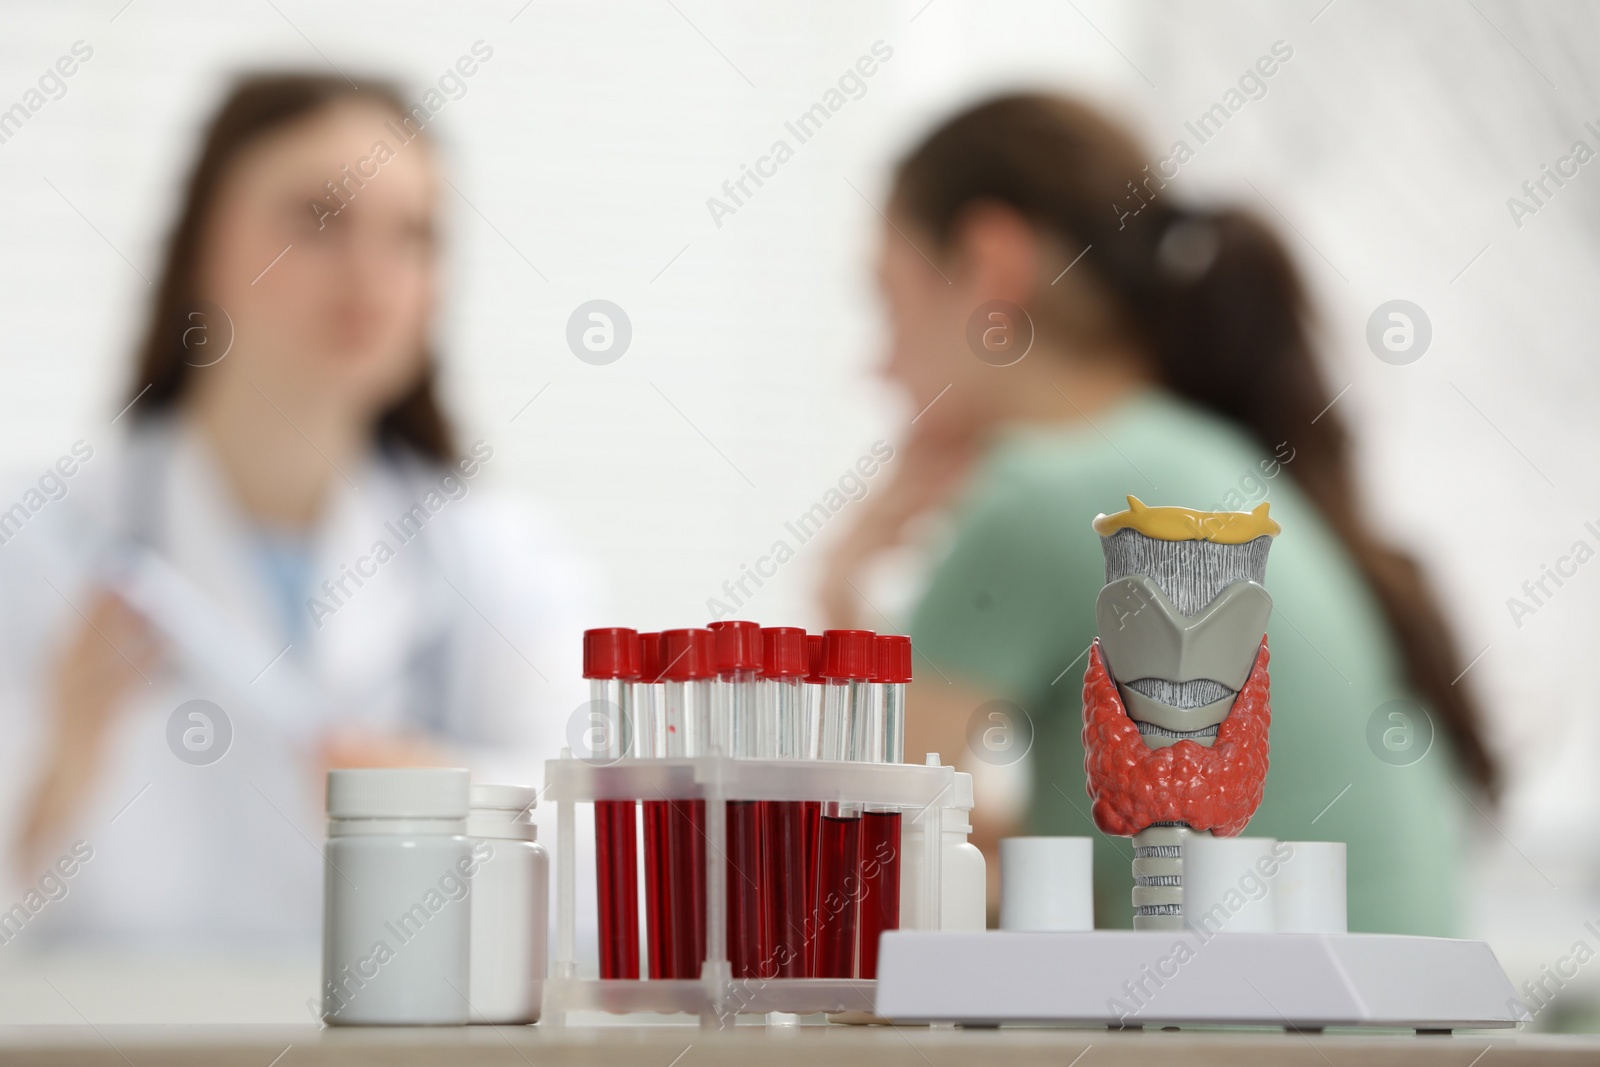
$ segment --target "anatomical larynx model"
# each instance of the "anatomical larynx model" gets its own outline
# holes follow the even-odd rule
[[[1098,637],[1091,649],[1083,687],[1085,763],[1094,822],[1105,833],[1133,837],[1135,929],[1182,929],[1184,844],[1193,833],[1238,836],[1260,804],[1268,764],[1269,690],[1266,626],[1273,602],[1262,584],[1271,540],[1281,531],[1264,502],[1252,512],[1201,512],[1179,507],[1150,507],[1129,496],[1129,510],[1096,518],[1092,526],[1102,539],[1108,581],[1095,603]]]

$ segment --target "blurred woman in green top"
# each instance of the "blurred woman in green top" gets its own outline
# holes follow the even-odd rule
[[[1032,784],[1025,820],[974,816],[994,873],[994,841],[1013,833],[1094,835],[1099,925],[1130,925],[1129,841],[1100,835],[1089,820],[1080,732],[1082,675],[1105,565],[1091,519],[1126,507],[1126,497],[1209,510],[1245,510],[1267,499],[1283,529],[1268,567],[1272,688],[1271,769],[1250,835],[1348,842],[1350,928],[1441,935],[1456,933],[1461,813],[1476,794],[1492,798],[1496,774],[1449,630],[1416,564],[1384,543],[1382,520],[1358,501],[1341,412],[1315,369],[1303,286],[1278,238],[1248,213],[1187,207],[1164,178],[1123,130],[1088,107],[1055,96],[1015,95],[989,101],[946,122],[903,159],[895,175],[879,269],[892,333],[886,374],[905,390],[915,414],[890,484],[869,499],[826,571],[822,599],[835,626],[859,621],[859,573],[877,554],[911,537],[929,515],[948,517],[948,542],[912,620],[918,676],[909,705],[907,754],[937,751],[967,767],[1029,760]]]

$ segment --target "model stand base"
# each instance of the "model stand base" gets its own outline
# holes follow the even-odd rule
[[[941,1022],[986,1026],[1008,1023],[1089,1025],[1131,1028],[1149,1026],[1269,1026],[1308,1031],[1331,1027],[1408,1028],[1423,1032],[1514,1027],[1527,1018],[1512,986],[1488,945],[1484,942],[1381,934],[1199,933],[1195,931],[1106,931],[1078,932],[889,932],[883,937],[877,992],[877,1014],[904,1023]]]

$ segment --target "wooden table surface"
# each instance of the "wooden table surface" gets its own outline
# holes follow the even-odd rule
[[[832,1067],[940,1067],[973,1064],[1013,1067],[1108,1067],[1135,1063],[1208,1067],[1262,1064],[1313,1067],[1447,1065],[1454,1067],[1600,1063],[1600,1036],[1473,1034],[1421,1037],[1409,1034],[1326,1033],[1313,1036],[1269,1031],[1121,1031],[1009,1028],[997,1030],[814,1026],[767,1030],[754,1026],[718,1033],[685,1026],[548,1029],[541,1027],[480,1027],[445,1029],[318,1029],[311,1026],[43,1026],[0,1026],[0,1062],[10,1067],[144,1067],[157,1064],[202,1067],[300,1067],[304,1065],[428,1064],[560,1067],[571,1064],[640,1067],[825,1063]]]

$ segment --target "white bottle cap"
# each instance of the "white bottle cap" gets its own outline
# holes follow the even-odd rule
[[[329,770],[327,785],[327,813],[330,819],[465,819],[469,813],[469,771],[457,768],[362,768]]]
[[[527,786],[474,783],[471,787],[471,812],[466,825],[467,835],[474,838],[532,841],[537,840],[537,827],[534,823],[532,811],[536,804],[538,792],[535,788]]]
[[[1093,841],[1089,837],[1013,837],[1000,841],[1001,887],[1000,926],[1003,930],[1026,931],[1086,931],[1094,929],[1093,890]]]
[[[535,787],[505,784],[473,783],[470,788],[470,805],[473,810],[483,809],[487,810],[513,812],[532,811],[536,806],[539,792]]]

